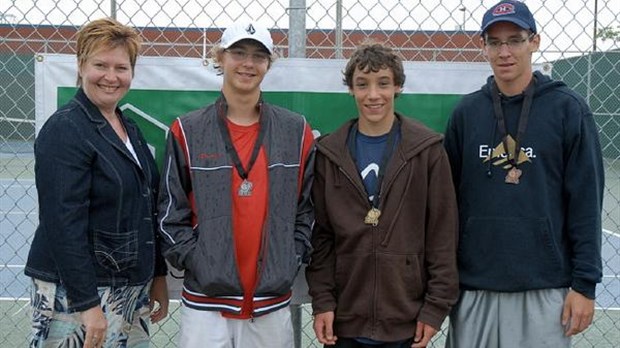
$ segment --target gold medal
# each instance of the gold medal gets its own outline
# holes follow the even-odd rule
[[[505,183],[512,184],[519,184],[520,180],[519,180],[522,174],[521,170],[515,167],[512,167],[507,173],[506,177],[505,178]]]
[[[370,225],[377,226],[379,222],[379,218],[382,212],[378,209],[373,207],[368,212],[364,220],[364,223]]]

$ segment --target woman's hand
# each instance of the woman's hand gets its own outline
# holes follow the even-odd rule
[[[85,327],[86,334],[83,348],[97,348],[103,346],[106,336],[107,326],[108,324],[106,319],[100,306],[96,306],[80,313],[80,318],[84,327]]]

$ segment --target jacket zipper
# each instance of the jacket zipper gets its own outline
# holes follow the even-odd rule
[[[366,202],[367,207],[371,208],[371,206],[368,200],[367,193],[361,189],[360,188],[350,176],[339,166],[338,168],[341,173],[347,178],[360,194],[365,202]]]
[[[374,273],[373,271],[374,279],[372,309],[372,318],[371,322],[373,323],[371,327],[371,336],[374,336],[375,328],[374,324],[376,320],[376,301],[373,299],[376,297],[377,285],[377,281],[376,277],[377,267],[376,263],[377,263],[376,253],[373,253],[374,257]],[[360,189],[348,174],[339,166],[339,171],[347,178],[361,195],[366,204],[367,207],[371,208],[370,202],[368,200],[366,192]],[[374,230],[375,226],[370,227]],[[374,243],[374,236],[373,238],[373,245]]]
[[[376,309],[377,304],[375,300],[376,296],[377,288],[377,281],[376,277],[377,271],[377,258],[376,253],[372,253],[374,254],[374,273],[373,271],[374,278],[372,312],[372,323],[371,336],[374,336],[375,328],[376,315],[377,307]],[[360,189],[348,174],[339,166],[339,170],[352,184],[361,195],[364,200],[369,208],[371,208],[370,202],[368,200],[364,191]],[[400,165],[395,174],[391,179],[385,186],[386,189],[390,187],[395,179],[407,164],[407,160]],[[374,231],[375,227],[370,226]],[[385,232],[389,234],[389,229]],[[373,239],[373,245],[374,243],[374,237]]]

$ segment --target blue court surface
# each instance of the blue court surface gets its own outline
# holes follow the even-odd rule
[[[27,298],[30,281],[23,273],[24,264],[27,257],[30,242],[33,236],[38,220],[37,211],[38,213],[36,190],[33,179],[0,179],[2,190],[0,205],[0,299],[7,300],[18,298]],[[603,224],[604,228],[602,237],[603,281],[597,288],[597,307],[603,309],[613,309],[620,310],[620,231],[611,231],[613,221],[604,219]]]

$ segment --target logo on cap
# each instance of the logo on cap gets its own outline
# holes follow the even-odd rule
[[[253,35],[256,31],[252,24],[248,24],[250,25],[245,29],[248,34]]]
[[[505,3],[504,3],[495,7],[492,13],[494,17],[495,16],[501,16],[515,13],[515,8],[513,4]]]

